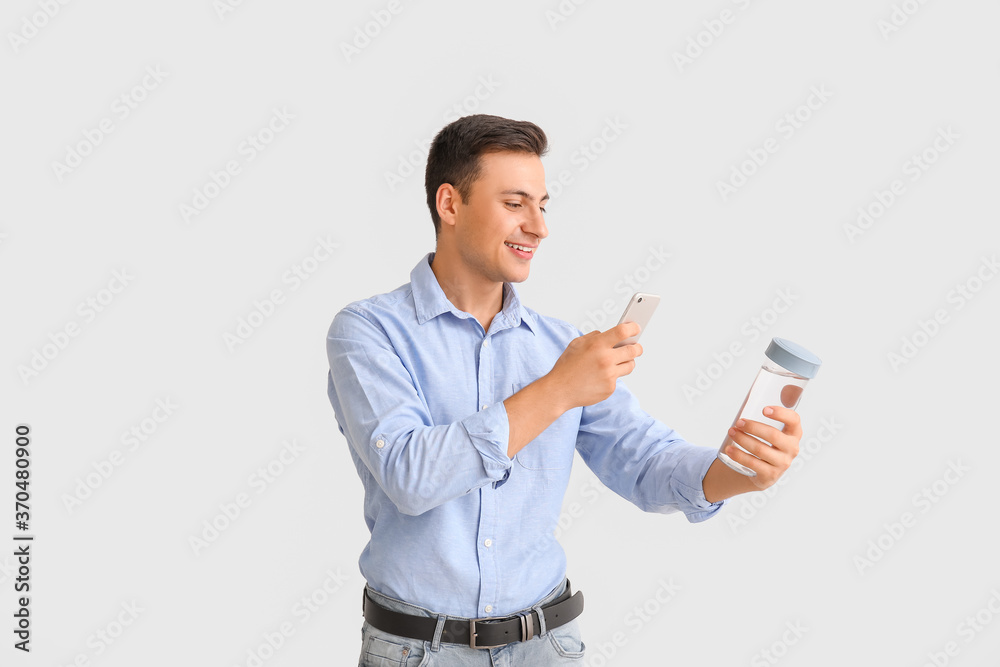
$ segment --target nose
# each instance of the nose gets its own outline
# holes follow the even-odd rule
[[[527,224],[522,225],[522,228],[525,232],[533,234],[540,239],[545,239],[548,235],[547,226],[544,219],[544,215],[540,209],[535,209],[534,213]]]

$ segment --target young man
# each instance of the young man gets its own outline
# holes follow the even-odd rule
[[[365,581],[361,666],[387,664],[418,665],[429,650],[436,665],[548,665],[581,662],[584,649],[577,622],[584,600],[567,582],[565,553],[553,537],[576,450],[604,484],[643,510],[664,513],[682,511],[691,523],[711,518],[731,495],[772,486],[796,456],[801,432],[797,413],[777,405],[769,416],[785,424],[783,431],[749,419],[731,437],[759,459],[733,448],[728,455],[757,472],[755,479],[741,476],[716,459],[716,449],[693,445],[644,411],[620,379],[633,370],[642,345],[613,346],[640,329],[634,322],[586,335],[567,322],[542,315],[523,305],[513,284],[524,281],[548,231],[544,220],[546,189],[541,157],[547,150],[547,137],[535,124],[476,114],[452,122],[437,135],[430,149],[425,182],[437,247],[418,261],[407,283],[392,291],[349,304],[335,316],[328,333],[329,397],[365,490],[364,513],[372,537],[359,558]]]

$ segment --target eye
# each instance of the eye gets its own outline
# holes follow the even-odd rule
[[[505,202],[505,205],[510,207],[513,208],[517,208],[521,206],[521,203]]]
[[[542,207],[540,207],[540,209],[543,214],[547,213],[547,212],[546,208]]]

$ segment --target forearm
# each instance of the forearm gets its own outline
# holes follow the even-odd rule
[[[422,426],[402,432],[391,428],[376,430],[368,439],[373,445],[364,444],[365,438],[351,439],[355,449],[364,459],[376,482],[398,509],[404,514],[419,515],[448,501],[503,478],[511,464],[503,451],[505,442],[492,417],[485,419],[487,411],[483,410],[459,422],[446,425]],[[489,412],[502,415],[504,409],[499,404],[490,407]]]
[[[753,483],[752,478],[743,475],[733,470],[719,459],[715,459],[710,466],[702,481],[703,490],[707,501],[713,503],[747,492],[759,490]]]
[[[550,376],[546,375],[533,382],[503,401],[508,416],[509,430],[509,437],[507,454],[510,459],[526,445],[539,435],[568,409],[557,396]]]

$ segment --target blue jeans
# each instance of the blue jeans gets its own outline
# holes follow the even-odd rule
[[[583,665],[585,646],[581,639],[578,621],[574,620],[553,630],[547,630],[527,641],[518,641],[495,649],[474,649],[467,645],[419,640],[393,635],[375,628],[365,621],[362,628],[362,646],[359,667],[457,667],[461,666],[496,667],[544,667],[556,665]],[[369,589],[371,598],[386,608],[405,613],[439,619],[437,634],[439,638],[445,617],[428,610],[387,596]],[[565,580],[532,609],[536,609],[557,597],[565,591]],[[519,613],[531,611],[526,609]]]

